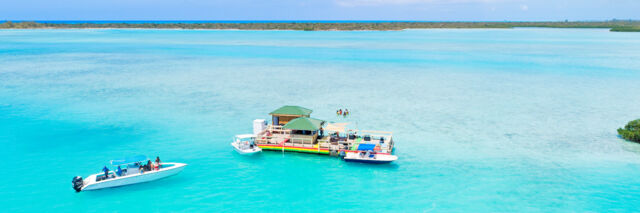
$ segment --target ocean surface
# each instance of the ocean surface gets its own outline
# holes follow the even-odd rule
[[[111,29],[39,30],[0,30],[0,205],[3,212],[390,212],[636,212],[640,201],[640,145],[619,139],[615,130],[640,116],[640,33],[619,33],[601,29],[566,29],[520,28],[516,29],[452,29],[339,32],[199,30],[133,30]],[[310,154],[266,152],[253,157],[239,156],[229,144],[233,135],[252,132],[252,119],[268,118],[268,113],[283,105],[298,105],[313,109],[313,117],[335,122],[349,122],[361,129],[393,131],[398,161],[388,165],[369,165],[343,162],[337,158]],[[95,174],[112,159],[137,154],[159,157],[165,162],[183,162],[190,165],[180,174],[154,182],[103,190],[76,193],[71,186],[73,176]],[[345,119],[334,114],[338,108],[348,108],[352,115]]]

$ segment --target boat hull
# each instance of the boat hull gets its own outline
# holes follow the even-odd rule
[[[239,148],[238,144],[234,143],[231,143],[231,144],[234,148],[235,151],[240,154],[245,155],[253,155],[253,154],[261,152],[263,150],[258,146],[254,146],[254,148],[252,149],[248,149],[244,150]]]
[[[372,160],[354,159],[349,159],[345,158],[344,160],[347,162],[356,162],[361,163],[378,164],[387,164],[392,162],[394,161],[386,161]]]
[[[385,164],[390,163],[396,160],[397,160],[397,156],[388,154],[375,154],[375,157],[373,158],[365,156],[361,156],[359,153],[355,152],[348,152],[344,158],[343,159],[348,162],[357,162],[361,163],[378,164]]]
[[[173,164],[173,166],[155,171],[148,171],[141,174],[134,174],[101,181],[97,182],[90,182],[83,186],[82,191],[96,190],[100,189],[116,187],[152,181],[171,176],[177,174],[182,171],[187,164],[179,163],[162,163],[165,164]],[[94,174],[88,178],[95,177]]]

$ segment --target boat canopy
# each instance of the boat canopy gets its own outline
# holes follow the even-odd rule
[[[134,163],[146,161],[149,159],[144,155],[136,155],[134,156],[128,156],[122,159],[119,159],[111,160],[111,164],[114,165],[121,165]]]
[[[244,139],[256,137],[252,134],[242,134],[234,136],[239,139]]]
[[[319,119],[303,117],[299,117],[290,121],[285,125],[282,128],[286,129],[299,130],[316,131],[320,129],[325,122],[325,121]]]
[[[376,145],[377,144],[359,144],[358,149],[360,151],[370,151],[374,150],[374,149]]]

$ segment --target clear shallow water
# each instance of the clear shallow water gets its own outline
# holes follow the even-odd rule
[[[615,129],[640,116],[640,33],[611,33],[604,29],[502,29],[498,30],[416,30],[384,32],[214,31],[198,30],[0,30],[0,154],[2,161],[0,204],[7,211],[37,211],[51,208],[55,211],[127,211],[320,211],[493,212],[636,211],[640,198],[640,145],[618,139]],[[250,132],[253,118],[267,118],[267,113],[284,104],[295,104],[314,109],[313,117],[342,122],[333,112],[343,106],[353,111],[350,120],[361,128],[394,131],[399,162],[390,165],[376,166],[343,163],[336,158],[304,154],[269,152],[253,157],[238,156],[229,145],[232,135]],[[70,182],[73,176],[98,172],[110,159],[139,153],[190,164],[181,174],[155,182],[92,192],[74,193]]]

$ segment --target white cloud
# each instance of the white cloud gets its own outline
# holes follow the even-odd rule
[[[501,1],[505,0],[336,0],[336,3],[340,6],[348,7],[361,6],[368,6],[391,5],[404,5],[414,4],[437,3],[489,3]]]
[[[528,10],[528,6],[526,5],[521,5],[520,8],[521,10],[526,11]]]

